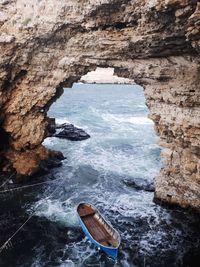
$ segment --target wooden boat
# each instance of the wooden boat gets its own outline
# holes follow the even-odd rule
[[[85,234],[94,245],[99,249],[103,251],[110,256],[115,259],[117,259],[116,258],[118,254],[118,249],[121,241],[119,233],[105,220],[97,209],[90,204],[84,203],[80,203],[77,207],[77,211],[80,223],[83,230]]]

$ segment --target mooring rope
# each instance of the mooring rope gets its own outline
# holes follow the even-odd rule
[[[0,187],[1,189],[14,175],[14,173],[10,175],[10,176]]]
[[[62,178],[57,178],[57,179],[49,181],[46,181],[42,182],[29,185],[22,186],[20,187],[16,187],[11,189],[7,189],[2,191],[0,191],[0,194],[2,194],[14,191],[25,189],[32,187],[37,186],[44,184],[52,183],[59,180],[64,179]]]
[[[30,219],[34,216],[36,212],[38,207],[37,207],[35,211],[33,212],[32,213],[24,223],[14,232],[12,236],[8,238],[0,248],[0,253],[5,249],[6,249],[12,246],[11,240],[16,236],[19,231],[23,228]],[[62,183],[58,185],[52,193],[48,196],[42,199],[42,200],[46,200],[50,198],[57,190],[63,183]],[[63,182],[66,180],[62,178],[57,178],[59,179],[56,179],[52,181],[49,182],[51,182],[56,181],[61,179],[65,180]],[[43,183],[45,183],[44,181]]]
[[[9,246],[10,243],[11,245],[11,241],[13,238],[24,226],[33,216],[35,214],[33,214],[20,226],[12,236],[8,239],[7,240],[0,248],[0,253]]]
[[[12,245],[11,241],[17,234],[26,224],[35,214],[37,210],[38,206],[36,209],[28,218],[13,234],[10,238],[8,238],[0,248],[0,253],[5,249],[11,247]],[[36,183],[31,185],[27,185],[16,188],[0,191],[0,194],[3,193],[11,192],[17,190],[25,189],[27,188],[36,186],[49,183],[52,183],[59,180],[63,179],[63,178],[57,178],[57,179],[49,181],[39,182],[41,183]],[[57,190],[63,183],[62,184],[61,182],[50,195],[42,199],[43,201],[49,199]],[[0,188],[4,186],[10,179],[14,174],[12,174],[0,187]],[[143,156],[141,157],[137,157],[137,159],[142,159],[145,157]],[[63,182],[66,180],[64,179],[64,181]],[[153,154],[152,152],[151,154]]]

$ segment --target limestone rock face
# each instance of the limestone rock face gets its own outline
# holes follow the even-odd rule
[[[200,40],[200,5],[197,0],[85,0],[81,1],[65,0],[60,1],[44,0],[37,1],[23,0],[1,0],[0,5],[0,137],[1,142],[0,151],[1,158],[0,163],[2,169],[15,168],[19,174],[29,175],[39,166],[41,158],[48,156],[48,152],[42,146],[42,142],[47,134],[47,111],[51,104],[62,92],[63,86],[68,87],[79,80],[81,76],[98,67],[113,67],[117,76],[133,79],[144,87],[146,99],[150,112],[150,117],[155,123],[155,129],[160,138],[165,166],[161,171],[155,182],[155,197],[165,202],[177,204],[184,207],[192,207],[200,210],[200,69],[199,62]],[[29,165],[25,166],[25,159],[28,155]]]

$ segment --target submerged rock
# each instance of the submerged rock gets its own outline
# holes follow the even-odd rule
[[[63,130],[58,133],[57,133],[52,136],[60,138],[68,139],[72,141],[80,141],[85,140],[91,137],[90,136],[89,134],[88,134],[82,129],[76,127],[72,124],[62,124],[64,125],[60,125],[56,126],[56,129],[58,129],[62,128]]]
[[[135,178],[131,179],[126,179],[122,180],[124,184],[128,186],[129,187],[135,188],[137,190],[142,190],[150,192],[154,192],[154,186],[153,182],[150,182],[144,179],[140,178]]]

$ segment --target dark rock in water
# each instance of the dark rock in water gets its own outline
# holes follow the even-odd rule
[[[63,152],[57,151],[52,150],[54,151],[52,151],[53,153],[52,152],[53,156],[52,157],[56,160],[62,161],[63,160],[67,158],[61,153]]]
[[[150,182],[144,179],[140,178],[135,178],[131,179],[126,179],[122,180],[124,184],[128,186],[129,187],[135,188],[137,190],[142,190],[150,192],[154,192],[154,186],[153,182]]]
[[[69,124],[64,124],[56,126],[57,129],[64,129],[58,133],[57,133],[53,135],[55,137],[68,139],[72,141],[80,141],[85,140],[91,137],[90,136],[89,134],[88,134],[83,130],[74,126],[75,125]]]
[[[76,127],[72,124],[62,123],[64,124],[56,124],[55,119],[56,118],[48,118],[48,136],[51,137],[56,137],[61,138],[68,139],[72,141],[81,141],[90,138],[90,135],[85,132],[85,131],[81,129]],[[60,129],[61,129],[61,131],[57,131]]]

